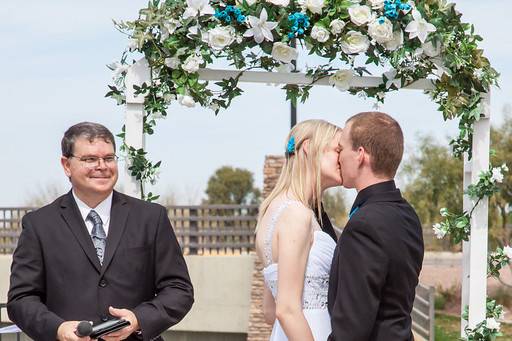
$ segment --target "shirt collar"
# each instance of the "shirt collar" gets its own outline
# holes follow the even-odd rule
[[[98,213],[102,220],[104,224],[109,220],[111,208],[112,204],[113,192],[110,193],[108,197],[98,204],[95,208],[91,208],[80,199],[79,199],[73,189],[72,193],[76,203],[80,211],[82,217],[85,222],[90,211],[94,209]]]
[[[386,181],[371,185],[365,188],[358,193],[351,210],[351,212],[355,210],[357,206],[358,207],[362,206],[368,199],[377,194],[388,192],[396,191],[397,189],[394,180]]]

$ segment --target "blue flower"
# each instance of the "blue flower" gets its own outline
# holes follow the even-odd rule
[[[296,13],[290,14],[288,15],[288,19],[291,24],[290,32],[288,35],[289,38],[295,37],[301,35],[303,35],[306,29],[310,26],[309,22],[309,18],[308,16],[304,14],[299,12],[294,12]]]
[[[287,154],[289,155],[293,155],[295,152],[295,137],[292,135],[289,140],[287,146]]]

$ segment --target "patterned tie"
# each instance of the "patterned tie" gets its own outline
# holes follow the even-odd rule
[[[99,215],[95,210],[91,210],[86,219],[93,223],[93,228],[91,233],[91,237],[96,250],[97,255],[101,265],[103,264],[103,261],[106,243],[106,235],[105,231],[103,227],[103,223]]]

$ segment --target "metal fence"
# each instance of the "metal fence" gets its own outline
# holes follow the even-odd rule
[[[416,289],[416,294],[413,309],[411,314],[412,320],[412,327],[413,331],[426,340],[430,341],[434,341],[435,333],[434,327],[435,315],[434,304],[435,296],[435,291],[433,287],[427,287],[421,284],[419,284]]]
[[[248,253],[254,250],[255,226],[256,228],[258,205],[199,205],[195,206],[167,206],[168,215],[184,254],[198,255],[207,254],[233,254]],[[11,254],[16,247],[21,229],[21,218],[28,212],[35,208],[21,207],[19,208],[0,208],[0,254]]]

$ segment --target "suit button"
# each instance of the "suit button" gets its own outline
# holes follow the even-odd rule
[[[108,321],[109,320],[107,316],[106,315],[102,315],[104,316],[101,316],[101,320],[104,322]]]
[[[100,279],[99,286],[103,288],[107,286],[107,281],[103,279],[101,281]]]

